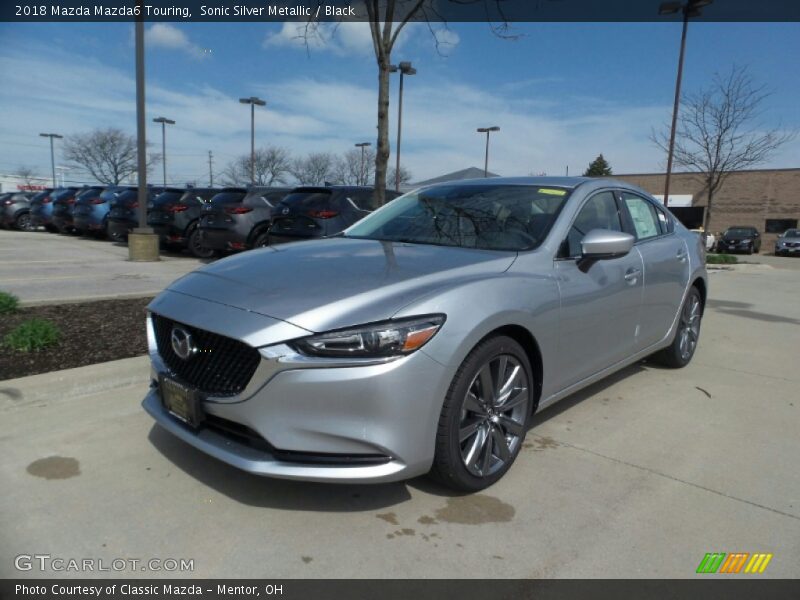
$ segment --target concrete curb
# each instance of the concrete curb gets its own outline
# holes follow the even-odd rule
[[[23,308],[40,306],[85,303],[107,300],[119,300],[143,298],[153,298],[163,291],[163,289],[156,290],[137,292],[113,294],[104,294],[81,297],[55,298],[51,298],[39,300],[27,301],[21,300],[19,306]]]
[[[72,398],[134,385],[146,384],[149,378],[149,357],[145,355],[135,357],[19,378],[0,381],[0,410],[47,400]]]

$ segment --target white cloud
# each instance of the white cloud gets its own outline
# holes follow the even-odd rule
[[[264,38],[263,47],[293,48],[308,51],[327,51],[339,56],[371,56],[374,51],[371,30],[368,22],[343,21],[339,22],[323,22],[313,21],[308,23],[284,22],[278,31],[269,31]],[[459,37],[455,32],[440,28],[437,32],[443,54],[458,44]],[[421,29],[422,24],[410,23],[404,26],[394,45],[394,51],[400,50],[415,32]]]
[[[146,32],[146,42],[149,47],[157,47],[169,49],[180,50],[195,58],[201,58],[206,56],[206,52],[199,46],[191,42],[187,35],[180,29],[175,26],[168,23],[154,23]]]

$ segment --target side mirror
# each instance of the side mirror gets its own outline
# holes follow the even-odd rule
[[[596,260],[614,258],[623,256],[629,253],[634,245],[635,239],[632,235],[624,232],[614,231],[603,229],[593,229],[586,234],[581,241],[582,253],[582,258]]]

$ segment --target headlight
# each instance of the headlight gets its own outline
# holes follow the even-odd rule
[[[424,346],[437,332],[445,320],[445,315],[431,315],[407,319],[395,320],[329,332],[297,340],[289,345],[303,354],[322,357],[383,357],[407,355]]]

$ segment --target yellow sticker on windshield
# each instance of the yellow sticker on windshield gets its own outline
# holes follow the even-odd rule
[[[561,189],[545,188],[539,188],[537,192],[541,194],[561,196],[566,195],[566,191]]]

